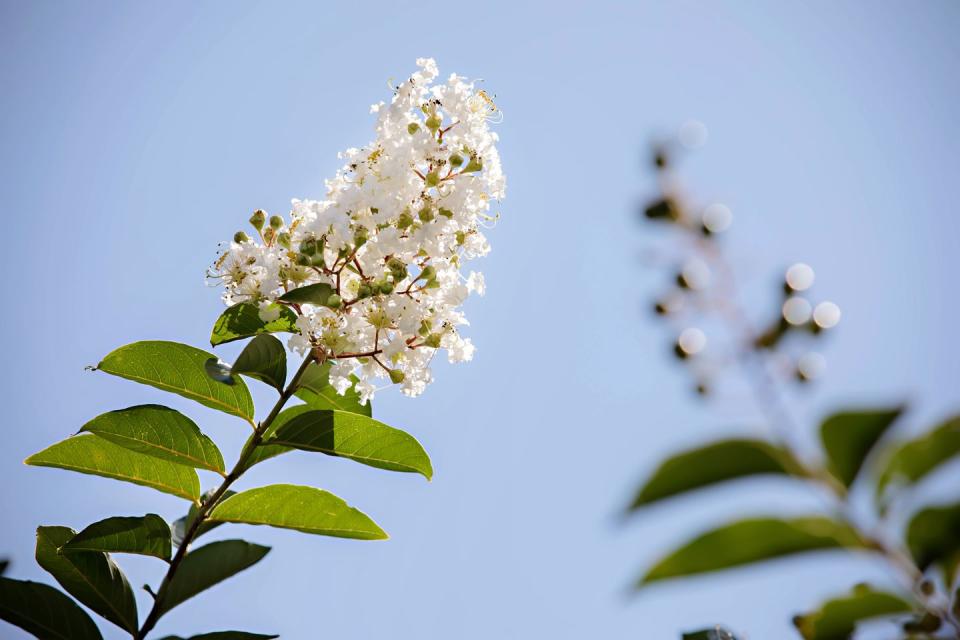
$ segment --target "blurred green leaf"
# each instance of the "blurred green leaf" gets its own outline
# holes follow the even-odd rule
[[[0,618],[21,628],[40,640],[102,640],[102,636],[91,617],[69,597],[58,590],[45,584],[0,577]]]
[[[132,590],[123,573],[106,553],[94,552],[62,554],[58,550],[75,536],[76,532],[69,528],[58,526],[42,526],[37,529],[36,546],[36,559],[39,565],[53,576],[65,590],[98,614],[131,633],[136,633],[138,626],[137,609]]]
[[[175,546],[179,547],[187,531],[200,511],[196,503],[190,505],[187,515],[176,520],[170,525],[172,542]],[[194,537],[194,540],[213,529],[224,524],[219,522],[213,523],[208,520],[204,520],[198,528],[198,530]],[[228,489],[223,494],[218,502],[220,502],[231,496],[236,494],[236,492]],[[215,490],[209,490],[201,495],[200,502],[204,502],[212,495]]]
[[[317,283],[309,285],[298,287],[287,292],[278,299],[282,302],[300,304],[310,304],[318,306],[326,306],[330,297],[336,292],[331,285],[324,283]]]
[[[167,636],[159,640],[270,640],[280,637],[277,635],[268,635],[237,631],[220,631],[195,635],[185,639],[179,636]]]
[[[258,305],[250,303],[239,303],[228,308],[217,320],[212,331],[211,340],[211,345],[215,346],[259,334],[279,332],[299,333],[296,327],[296,314],[288,308],[279,304],[271,305],[279,314],[277,319],[266,323],[261,319]]]
[[[282,343],[276,338],[270,335],[265,334],[257,336],[247,344],[238,357],[231,369],[232,374],[242,374],[259,380],[273,387],[282,393],[286,378],[287,372],[286,353]]]
[[[91,524],[71,539],[61,549],[62,553],[95,551],[104,552],[120,552],[152,556],[169,561],[171,554],[171,533],[169,525],[157,514],[148,514],[142,517],[113,517]]]
[[[226,540],[211,543],[186,554],[178,570],[168,584],[160,610],[161,614],[166,613],[178,605],[201,592],[257,563],[269,552],[270,548],[239,540]]]
[[[205,364],[208,359],[216,359],[214,355],[187,345],[165,341],[143,341],[120,347],[106,356],[96,369],[114,375],[159,388],[196,401],[208,407],[247,419],[253,419],[254,407],[248,390],[241,380],[230,386],[214,380],[207,374]]]
[[[306,533],[339,537],[368,540],[388,538],[387,534],[366,515],[336,496],[326,491],[310,487],[285,484],[277,484],[241,492],[220,503],[210,514],[210,521],[242,523],[292,529]]]
[[[326,409],[344,411],[368,416],[372,415],[371,403],[361,404],[359,400],[359,395],[352,386],[344,395],[338,394],[335,388],[329,384],[330,361],[320,365],[315,363],[311,364],[300,379],[296,396],[316,409]],[[357,381],[356,376],[351,376],[353,383]]]
[[[858,623],[872,618],[911,611],[913,606],[897,595],[875,590],[867,585],[858,585],[848,595],[827,601],[817,610],[794,618],[794,624],[805,640],[846,640],[851,637]]]
[[[679,453],[663,461],[639,490],[630,506],[630,510],[635,510],[645,505],[679,494],[733,479],[762,474],[802,475],[801,466],[787,450],[760,440],[744,439],[729,439]]]
[[[86,423],[79,431],[93,433],[124,448],[171,462],[221,473],[225,471],[221,453],[212,440],[201,432],[199,428],[191,419],[172,409],[159,405],[140,405],[103,414]]]
[[[793,519],[761,518],[738,521],[707,532],[688,542],[660,561],[645,574],[638,586],[665,579],[709,572],[799,553],[841,547],[853,548],[866,546],[855,531],[847,525],[822,517],[802,517]]]
[[[148,487],[192,501],[197,500],[200,494],[199,478],[193,468],[163,460],[129,450],[101,437],[92,434],[71,437],[29,457],[24,461],[26,465],[53,467],[125,481]]]
[[[350,459],[366,465],[393,471],[419,473],[429,480],[433,472],[430,460],[420,443],[409,434],[362,415],[339,411],[322,410],[306,412],[292,418],[283,425],[269,442]]]
[[[682,640],[738,640],[734,634],[720,626],[692,632],[687,632],[682,634]]]
[[[847,487],[852,484],[871,449],[902,412],[902,406],[887,410],[851,411],[834,414],[826,419],[820,427],[821,440],[826,454],[828,470]]]
[[[911,485],[919,481],[942,464],[960,453],[960,416],[956,416],[944,422],[931,431],[902,444],[889,455],[879,473],[877,483],[877,497],[881,496],[890,483],[901,485]]]
[[[920,511],[912,518],[907,527],[906,538],[907,546],[920,569],[925,569],[932,564],[938,563],[947,566],[951,563],[955,563],[960,552],[960,503],[933,507],[929,507]]]

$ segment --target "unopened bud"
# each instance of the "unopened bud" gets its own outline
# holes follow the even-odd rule
[[[269,223],[270,227],[276,230],[280,229],[283,225],[283,218],[277,215],[274,215],[269,217]]]
[[[427,118],[425,123],[427,128],[431,130],[431,132],[436,132],[440,127],[442,123],[442,119],[435,114]]]
[[[405,378],[404,372],[398,369],[391,369],[389,372],[389,376],[391,380],[394,384],[399,384],[403,382]]]
[[[266,218],[266,214],[263,210],[257,209],[252,215],[249,220],[250,224],[259,231],[263,226],[265,222]]]
[[[378,286],[380,293],[387,295],[391,294],[394,290],[394,284],[389,281],[385,280],[380,282]]]
[[[329,296],[326,302],[326,306],[332,309],[339,309],[342,305],[342,297],[336,294],[331,294],[333,295]]]
[[[314,256],[317,252],[317,244],[315,239],[311,238],[301,242],[300,247],[300,253],[309,256]]]
[[[425,175],[425,183],[427,187],[435,187],[439,184],[440,180],[439,172],[435,171],[431,171]]]
[[[449,157],[449,162],[452,167],[456,168],[460,167],[463,163],[463,157],[458,154],[454,154]]]
[[[285,232],[280,232],[277,237],[277,241],[279,245],[287,249],[291,249],[291,237],[289,233]]]
[[[250,239],[244,231],[239,231],[234,234],[233,241],[239,244],[250,241]]]
[[[362,283],[358,288],[358,297],[362,299],[370,297],[374,293],[372,287],[367,283]]]
[[[420,129],[419,124],[415,123],[416,122],[412,122],[407,126],[407,130],[410,135],[412,135],[416,134],[419,130]]]
[[[311,257],[301,253],[296,255],[295,261],[297,265],[302,266],[311,266]]]

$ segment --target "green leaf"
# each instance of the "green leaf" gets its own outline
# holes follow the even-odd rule
[[[282,393],[287,373],[286,352],[281,342],[276,338],[270,335],[259,335],[249,342],[240,354],[231,369],[232,374],[243,374],[261,381],[273,387]]]
[[[645,505],[686,492],[726,481],[753,475],[764,474],[802,475],[802,468],[789,452],[782,448],[759,440],[745,439],[729,439],[679,453],[665,460],[639,490],[629,509],[635,510]]]
[[[682,640],[737,640],[734,634],[719,626],[692,632],[687,632],[682,634]]]
[[[243,466],[243,470],[248,469],[256,464],[286,452],[293,450],[294,448],[277,444],[270,444],[266,443],[277,430],[293,418],[304,413],[315,410],[308,404],[290,406],[280,412],[265,432],[263,438],[264,442],[255,448]]]
[[[217,320],[211,333],[211,345],[215,346],[259,334],[281,332],[299,333],[296,327],[297,315],[287,307],[279,304],[272,305],[272,309],[278,310],[279,315],[277,319],[269,322],[264,322],[260,317],[258,305],[249,303],[239,303],[228,308]]]
[[[284,445],[303,450],[317,452],[350,459],[366,465],[393,471],[419,473],[429,480],[433,472],[429,458],[420,443],[410,435],[366,416],[341,411],[315,410],[305,412],[287,421],[267,443]]]
[[[320,306],[327,306],[328,299],[336,292],[331,285],[324,283],[318,283],[310,285],[304,286],[293,289],[281,296],[279,300],[286,303],[305,304],[310,304]]]
[[[853,411],[838,413],[827,418],[820,427],[820,436],[827,458],[827,465],[830,472],[847,487],[852,484],[871,449],[902,412],[902,406],[887,410]]]
[[[899,596],[876,590],[867,585],[857,585],[849,595],[827,601],[818,610],[794,618],[794,624],[805,640],[847,640],[855,631],[857,623],[871,618],[912,611],[911,605]]]
[[[192,524],[199,511],[197,504],[191,504],[188,511],[187,515],[177,519],[170,525],[172,542],[176,546],[180,546],[187,531]],[[198,530],[194,537],[194,540],[204,534],[224,523],[212,523],[208,520],[204,520],[198,528]],[[223,493],[218,502],[220,502],[231,496],[236,494],[236,492],[228,489]],[[204,502],[212,495],[215,490],[210,490],[203,493],[200,500]]]
[[[171,531],[169,525],[157,514],[148,514],[142,517],[111,517],[88,526],[75,536],[60,549],[63,553],[96,551],[103,552],[120,552],[152,556],[168,561],[171,556]]]
[[[765,518],[748,519],[725,525],[705,533],[685,544],[660,561],[646,573],[638,586],[665,579],[710,572],[794,554],[825,549],[845,547],[853,548],[866,546],[855,531],[848,526],[823,517],[802,517],[791,519]]]
[[[222,502],[211,511],[210,519],[214,521],[242,523],[292,529],[313,534],[366,540],[387,539],[387,534],[366,515],[331,493],[316,488],[284,484],[277,484],[241,492]]]
[[[271,640],[280,637],[277,635],[268,635],[237,631],[220,631],[191,636],[190,638],[186,639],[179,636],[167,636],[161,639],[162,640]]]
[[[53,467],[125,481],[148,487],[196,502],[200,494],[199,478],[193,468],[173,463],[127,449],[96,435],[73,436],[29,457],[24,461],[26,465]]]
[[[79,432],[89,432],[130,450],[172,462],[224,474],[224,463],[221,453],[212,440],[201,432],[199,428],[191,419],[172,409],[158,405],[141,405],[102,414],[84,425]]]
[[[143,341],[120,347],[106,356],[96,369],[180,395],[209,407],[250,420],[254,414],[254,406],[248,390],[241,380],[230,386],[213,380],[207,374],[205,364],[208,359],[215,358],[211,353],[183,344],[165,341]]]
[[[58,526],[41,526],[37,530],[36,559],[39,565],[53,576],[65,590],[98,614],[133,634],[138,628],[137,608],[131,588],[122,572],[107,554],[98,552],[62,554],[58,550],[77,534],[70,528]]]
[[[343,395],[338,394],[333,386],[329,382],[330,362],[326,362],[322,365],[312,363],[300,378],[296,395],[305,402],[317,409],[326,409],[344,411],[368,416],[372,416],[372,408],[370,402],[361,405],[357,391],[352,387]],[[356,376],[350,376],[353,381],[357,381]]]
[[[161,614],[166,613],[186,600],[257,563],[269,552],[270,548],[239,540],[225,540],[211,543],[186,554],[173,578],[168,584],[160,609]]]
[[[960,503],[926,508],[916,514],[907,525],[906,543],[919,568],[925,569],[932,564],[939,563],[949,567],[950,562],[955,562],[960,551]]]
[[[956,455],[960,454],[960,416],[954,416],[931,431],[899,446],[886,460],[878,476],[877,487],[877,496],[880,497],[889,484],[908,485],[914,484]]]
[[[0,618],[21,628],[40,640],[102,640],[102,635],[89,615],[70,598],[57,589],[42,583],[16,580],[8,578],[0,578]]]

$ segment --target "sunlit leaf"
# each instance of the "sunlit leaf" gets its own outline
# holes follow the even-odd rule
[[[164,598],[160,608],[161,613],[165,613],[185,601],[201,592],[257,563],[269,552],[270,548],[239,540],[225,540],[211,543],[187,553],[174,576],[168,584]]]
[[[273,387],[282,393],[287,373],[286,353],[282,343],[275,337],[266,334],[257,336],[249,342],[240,354],[231,369],[232,374],[242,374],[259,380]]]
[[[120,446],[95,434],[70,437],[31,456],[24,461],[27,465],[53,467],[125,481],[148,487],[189,500],[194,501],[200,496],[199,478],[193,468],[139,453]]]
[[[878,476],[877,487],[877,495],[881,496],[888,485],[892,483],[899,485],[908,486],[918,482],[941,465],[960,453],[960,415],[946,421],[931,431],[899,446],[885,461]]]
[[[704,573],[800,553],[833,548],[864,548],[865,544],[851,527],[823,517],[803,517],[794,519],[760,518],[738,521],[707,532],[684,544],[652,567],[640,581],[640,585],[670,578]]]
[[[70,598],[55,588],[45,584],[0,577],[0,618],[21,628],[40,640],[102,640],[102,635],[89,615]]]
[[[215,358],[211,353],[183,344],[165,341],[143,341],[120,347],[106,356],[96,369],[180,395],[212,408],[247,419],[253,419],[254,407],[248,390],[242,380],[237,380],[232,386],[215,381],[207,374],[205,364],[208,359]]]
[[[794,623],[805,640],[846,640],[851,637],[859,622],[873,618],[912,611],[911,605],[901,597],[886,592],[878,591],[867,585],[857,585],[849,595],[827,601],[817,610],[794,618]]]
[[[387,534],[366,515],[329,492],[311,487],[283,484],[277,484],[241,492],[222,502],[211,512],[210,519],[214,521],[242,523],[292,529],[306,533],[339,537],[369,540],[388,538]]]
[[[152,556],[169,561],[171,554],[171,533],[169,525],[157,514],[148,514],[142,517],[113,517],[91,524],[71,539],[61,548],[61,552],[68,553],[96,551],[105,552],[120,552]]]
[[[279,314],[276,320],[265,322],[261,319],[258,305],[249,303],[239,303],[228,308],[217,320],[211,333],[211,345],[214,346],[263,333],[286,332],[297,333],[296,322],[296,314],[287,307],[279,304],[272,305],[272,309]]]
[[[201,432],[197,425],[190,419],[177,411],[160,405],[141,405],[102,414],[81,427],[81,432],[90,432],[130,450],[173,462],[220,473],[224,472],[224,463],[221,453],[212,440]]]
[[[368,416],[372,415],[371,403],[361,404],[359,400],[359,395],[353,386],[343,395],[338,394],[336,390],[329,382],[330,363],[326,361],[323,365],[311,364],[300,379],[296,393],[299,398],[316,409],[326,409],[344,411]],[[357,381],[356,376],[351,376],[353,383]]]
[[[327,306],[330,298],[336,292],[331,285],[324,283],[317,283],[309,285],[298,287],[289,291],[280,297],[279,300],[286,303],[309,304],[320,306]]]
[[[902,412],[902,406],[886,410],[849,411],[835,414],[827,418],[820,427],[821,440],[826,454],[828,470],[847,487],[852,484],[871,449]]]
[[[136,632],[138,623],[136,602],[130,586],[122,572],[107,554],[96,552],[61,554],[59,549],[75,536],[76,532],[69,528],[57,526],[42,526],[37,529],[36,558],[39,565],[53,576],[65,590],[98,614],[129,632]]]
[[[423,448],[416,439],[404,432],[362,415],[346,412],[325,410],[305,412],[287,421],[269,442],[350,459],[363,464],[387,470],[419,473],[430,480],[433,471],[429,458]]]
[[[960,503],[925,508],[917,513],[907,525],[906,539],[907,545],[918,567],[924,569],[935,563],[947,565],[957,562],[960,551]]]
[[[789,452],[782,448],[759,440],[741,439],[731,439],[709,444],[705,446],[675,454],[663,462],[639,490],[630,507],[633,510],[656,501],[679,494],[737,478],[761,474],[800,475],[801,467]]]

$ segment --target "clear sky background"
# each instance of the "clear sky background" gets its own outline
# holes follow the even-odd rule
[[[299,638],[507,639],[674,638],[679,630],[721,621],[755,639],[789,637],[789,616],[865,578],[889,585],[885,569],[873,560],[826,554],[667,585],[628,597],[628,584],[658,555],[698,530],[738,514],[805,512],[819,501],[785,482],[764,490],[749,482],[657,508],[626,523],[617,518],[634,487],[666,452],[719,434],[759,432],[763,425],[746,398],[735,391],[707,406],[694,401],[685,373],[671,361],[665,331],[644,309],[666,276],[642,266],[637,255],[655,239],[636,223],[634,208],[654,187],[642,155],[645,142],[693,117],[710,126],[709,143],[683,165],[685,178],[702,200],[730,204],[736,221],[724,241],[735,254],[751,299],[772,304],[779,273],[797,259],[817,268],[815,295],[840,303],[844,321],[825,349],[830,365],[823,383],[792,400],[805,421],[844,404],[908,399],[913,407],[903,429],[920,429],[959,407],[957,175],[960,4],[954,2],[672,3],[481,3],[0,2],[0,201],[4,210],[3,446],[0,450],[1,552],[13,558],[10,576],[52,581],[32,560],[37,524],[85,525],[109,515],[182,514],[184,502],[131,484],[21,465],[22,458],[70,434],[101,411],[160,401],[190,413],[233,459],[247,433],[243,422],[137,384],[82,370],[119,345],[142,339],[172,339],[204,347],[222,303],[202,279],[220,241],[230,238],[256,207],[285,214],[292,197],[321,197],[341,150],[372,138],[370,104],[389,97],[388,80],[408,76],[418,56],[435,56],[442,72],[481,77],[506,114],[498,128],[509,187],[490,255],[478,265],[487,274],[488,295],[468,303],[477,357],[470,365],[436,367],[437,382],[416,401],[385,391],[375,402],[375,415],[420,437],[437,471],[432,483],[317,455],[291,454],[258,467],[241,485],[290,482],[326,487],[373,516],[393,537],[386,543],[353,542],[255,527],[223,527],[210,537],[241,537],[275,547],[262,563],[173,611],[157,628],[161,635],[237,628]],[[160,562],[120,557],[133,585],[160,580]],[[0,637],[18,637],[16,629],[0,623]],[[104,623],[107,638],[123,637]]]

